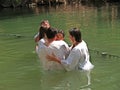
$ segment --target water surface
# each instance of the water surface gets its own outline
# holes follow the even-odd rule
[[[120,25],[120,5],[111,5],[107,4],[100,7],[92,6],[74,5],[51,7],[43,7],[28,9],[5,9],[0,11],[0,90],[57,90],[119,90],[120,86],[120,77],[119,79],[120,73],[119,74],[120,68],[119,69],[120,64],[120,29],[119,31]],[[52,26],[64,30],[66,34],[65,39],[66,42],[70,43],[68,36],[68,30],[74,27],[77,27],[81,29],[83,38],[87,43],[89,48],[92,63],[96,66],[91,72],[77,71],[68,72],[62,71],[43,71],[37,55],[35,52],[35,43],[33,37],[37,33],[39,26],[41,20],[48,19]]]

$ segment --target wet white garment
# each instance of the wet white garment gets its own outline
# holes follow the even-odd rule
[[[68,57],[69,52],[69,48],[67,44],[67,43],[62,40],[59,41],[54,41],[47,47],[48,46],[44,45],[44,43],[40,41],[38,44],[38,55],[42,64],[43,69],[46,70],[53,70],[64,69],[62,65],[56,62],[52,61],[48,61],[46,57],[48,53],[49,55],[54,53],[54,55],[58,58],[62,59],[66,59],[67,55]]]
[[[67,59],[65,59],[61,60],[61,63],[67,71],[75,70],[78,69],[76,70],[80,69],[85,70],[89,70],[93,68],[94,66],[94,64],[93,66],[89,60],[89,56],[90,58],[88,50],[86,43],[82,40],[82,42],[80,43],[71,50],[69,55]]]
[[[45,39],[43,38],[41,39],[37,42],[36,48],[36,52],[38,55],[38,47],[42,48],[45,42]]]
[[[53,53],[54,53],[55,56],[60,59],[60,60],[65,59],[68,57],[69,53],[69,48],[68,44],[63,41],[64,40],[60,40],[58,41],[54,41],[50,44],[48,48],[50,49],[48,49],[49,51],[48,50],[49,55]],[[53,63],[51,69],[55,70],[56,69],[64,69],[64,67],[60,64],[58,62],[50,61]]]
[[[62,59],[66,59],[69,54],[69,50],[70,52],[68,44],[64,41],[63,40],[59,40],[57,41],[53,41],[49,46],[50,53],[52,50],[55,55],[56,56],[58,57],[56,58]]]

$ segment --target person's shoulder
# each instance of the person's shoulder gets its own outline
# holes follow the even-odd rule
[[[39,40],[38,43],[38,44],[41,43],[45,43],[45,42],[44,38],[43,38]]]
[[[82,43],[86,43],[83,39],[82,42]]]
[[[82,50],[87,48],[87,45],[85,41],[83,39],[82,42],[78,44],[75,48],[77,51],[77,49],[81,51]]]
[[[83,39],[82,41],[82,46],[86,46],[87,48],[87,44]]]
[[[62,46],[64,46],[69,47],[68,43],[63,40],[59,40],[59,44]]]
[[[66,42],[63,40],[58,40],[58,42],[60,42],[62,44],[67,44],[68,46],[67,42]]]
[[[45,40],[44,39],[40,39],[38,42],[38,46],[43,46],[45,42]]]
[[[78,46],[82,45],[80,46],[85,45],[86,45],[86,43],[83,39],[78,45]]]
[[[57,41],[53,41],[51,44],[57,45],[61,45],[63,43],[62,40],[55,40]]]
[[[49,48],[59,48],[59,42],[55,41],[51,42],[53,43],[50,43]]]
[[[58,41],[53,41],[50,45],[50,47],[56,48],[60,49],[62,46],[66,46],[62,40],[56,40]]]
[[[43,38],[39,40],[41,41],[39,42],[45,42],[45,39]]]

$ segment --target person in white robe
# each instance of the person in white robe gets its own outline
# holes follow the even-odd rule
[[[36,43],[40,41],[39,40],[43,38],[44,36],[44,30],[49,28],[50,26],[50,24],[48,20],[43,20],[42,22],[41,20],[39,31],[34,37],[34,39]]]
[[[73,29],[69,31],[70,39],[72,43],[71,50],[69,56],[68,55],[67,59],[61,59],[57,58],[55,54],[53,53],[52,55],[48,54],[47,57],[48,60],[49,58],[49,61],[53,61],[57,62],[63,66],[65,70],[69,71],[74,70],[80,70],[78,69],[83,70],[91,70],[94,66],[90,61],[90,57],[87,45],[85,41],[83,39],[82,41],[81,34],[81,33],[79,29],[75,28],[73,28]]]
[[[44,36],[47,29],[50,28],[50,25],[48,20],[43,20],[42,22],[41,20],[39,31],[34,37],[34,39],[36,43],[35,50],[37,54],[38,52],[38,43],[41,43],[39,42],[44,43],[45,43],[45,39],[43,38],[46,36]],[[42,40],[41,41],[41,39],[42,39]]]
[[[38,44],[38,55],[42,64],[42,68],[45,70],[59,70],[64,69],[62,65],[58,63],[53,61],[54,62],[49,61],[46,57],[47,54],[51,54],[51,56],[53,52],[55,54],[57,58],[62,59],[66,59],[69,53],[69,47],[67,43],[65,41],[56,39],[57,31],[57,30],[53,28],[49,28],[46,32],[46,36],[45,34],[47,40],[46,41],[43,39],[40,40]],[[45,43],[42,42],[45,41]]]

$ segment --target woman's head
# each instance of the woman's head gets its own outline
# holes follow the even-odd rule
[[[48,20],[44,20],[42,21],[41,21],[40,25],[41,27],[46,28],[48,29],[50,26],[49,21]]]
[[[49,27],[50,29],[50,25],[48,20],[43,20],[42,22],[41,20],[39,31],[39,39],[45,38],[44,37],[46,32]]]
[[[58,30],[57,35],[55,36],[57,36],[56,40],[64,40],[64,37],[65,35],[63,30]]]
[[[69,30],[69,33],[72,38],[75,38],[73,39],[77,42],[81,42],[82,41],[81,34],[80,30],[77,28],[71,28],[73,29]]]

